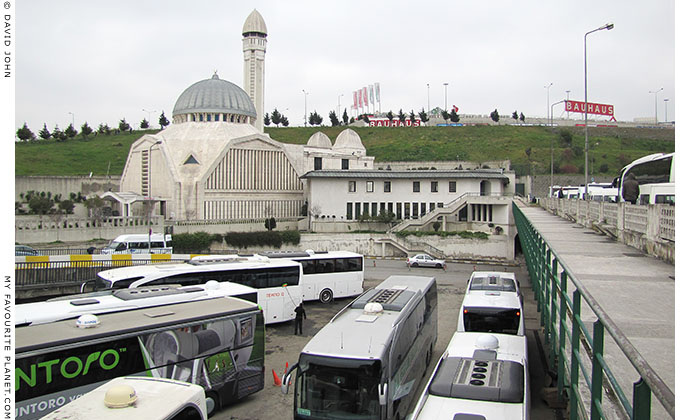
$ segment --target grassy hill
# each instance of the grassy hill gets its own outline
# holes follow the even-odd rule
[[[550,129],[546,127],[521,127],[501,125],[495,126],[375,128],[365,127],[352,128],[359,134],[369,156],[375,156],[377,161],[426,161],[430,160],[451,161],[462,160],[478,162],[509,159],[518,175],[527,173],[528,161],[532,166],[532,173],[550,173],[551,146],[553,140],[555,173],[567,172],[584,173],[584,130],[576,127]],[[15,176],[50,175],[57,176],[80,175],[106,175],[110,166],[109,175],[121,175],[132,142],[147,133],[155,133],[157,129],[116,135],[91,137],[85,140],[78,136],[61,144],[52,140],[15,143]],[[655,152],[671,152],[675,150],[675,129],[629,128],[589,128],[589,135],[591,167],[595,175],[614,175],[624,165],[636,158]],[[304,144],[314,132],[321,131],[334,142],[337,136],[346,127],[300,127],[278,128],[270,127],[265,130],[274,139],[285,143]],[[528,160],[527,149],[531,153]]]

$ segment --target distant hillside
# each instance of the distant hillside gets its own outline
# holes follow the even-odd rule
[[[576,127],[550,129],[546,127],[522,127],[501,125],[493,126],[377,128],[361,127],[352,128],[359,134],[369,156],[375,156],[377,161],[396,161],[457,160],[478,162],[509,159],[518,174],[527,174],[531,163],[531,174],[550,173],[551,149],[552,140],[554,147],[554,165],[556,173],[569,172],[584,173],[584,130]],[[107,175],[121,175],[132,142],[153,130],[106,136],[101,135],[84,140],[79,137],[60,143],[50,140],[15,144],[15,176],[40,175],[66,176],[73,175]],[[589,128],[591,169],[597,175],[613,175],[623,165],[638,157],[657,152],[671,152],[675,150],[675,130],[643,128]],[[322,131],[334,143],[337,135],[347,127],[298,127],[278,128],[270,127],[265,130],[273,139],[284,143],[305,144],[313,132]]]

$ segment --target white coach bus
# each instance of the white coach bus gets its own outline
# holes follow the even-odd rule
[[[529,374],[526,337],[506,334],[491,334],[472,332],[456,332],[426,385],[411,417],[415,420],[455,420],[459,419],[504,420],[529,420],[530,407]]]
[[[265,257],[253,257],[247,258],[235,256],[233,258],[223,257],[219,259],[212,257],[196,257],[188,262],[176,264],[156,264],[122,267],[99,272],[95,284],[95,290],[131,288],[155,285],[199,285],[211,280],[241,284],[258,290],[258,304],[263,308],[267,324],[284,322],[295,318],[294,310],[302,301],[302,268],[299,263],[289,260],[271,260]]]
[[[437,305],[437,286],[434,277],[402,276],[391,276],[376,287],[362,294],[340,312],[308,342],[300,354],[298,363],[292,366],[282,378],[282,391],[287,394],[292,374],[295,369],[294,419],[403,419],[414,405],[414,395],[420,384],[425,370],[431,361],[433,348],[438,334]]]
[[[260,254],[272,258],[287,258],[302,264],[303,270],[302,287],[304,301],[318,300],[324,303],[329,303],[335,298],[356,296],[362,293],[364,280],[363,267],[363,255],[351,252],[345,251],[314,252],[310,249],[303,252],[267,252]]]
[[[220,283],[212,280],[203,285],[195,286],[175,286],[171,285],[153,286],[146,286],[138,288],[116,289],[60,297],[41,302],[19,304],[15,306],[15,326],[20,327],[41,324],[79,317],[84,314],[99,314],[201,300],[224,296],[235,297],[257,304],[257,290],[243,285],[225,282]]]
[[[485,272],[477,271],[472,273],[466,289],[459,314],[457,331],[498,333],[525,336],[525,331],[521,291],[514,273],[504,272]]]

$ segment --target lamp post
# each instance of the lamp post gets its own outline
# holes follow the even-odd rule
[[[304,126],[307,127],[307,98],[308,92],[306,92],[303,88],[302,92],[304,93],[304,101],[305,105],[304,112]]]
[[[153,146],[163,143],[159,140],[150,145],[148,148],[148,172],[147,205],[148,207],[146,208],[149,225],[148,249],[149,255],[151,252],[151,214],[155,205],[152,202],[151,190],[152,190],[151,180],[152,168],[151,150]]]
[[[607,24],[588,32],[584,36],[584,86],[585,108],[585,167],[584,174],[585,198],[588,194],[588,151],[589,147],[588,136],[588,112],[587,79],[587,35],[599,31],[606,29],[606,30],[610,30],[614,28],[614,23],[607,23]]]
[[[653,93],[655,96],[655,124],[658,124],[658,118],[657,105],[658,103],[657,98],[657,94],[664,89],[663,88],[662,86],[659,90],[655,91],[649,91],[650,95],[651,94]]]
[[[431,112],[430,107],[430,85],[431,84],[427,83],[427,112],[429,113]]]
[[[148,119],[147,121],[150,125],[151,123],[151,116],[150,118],[151,113],[155,113],[156,111],[157,110],[149,111],[145,109],[142,109],[142,111],[148,113]]]
[[[338,112],[337,117],[339,118],[341,117],[340,110],[341,110],[340,105],[340,98],[345,95],[344,94],[340,94],[338,97]]]
[[[566,100],[569,101],[569,96],[570,90],[566,90],[565,93],[566,91]],[[567,119],[569,119],[569,110],[567,113]]]
[[[668,122],[667,113],[667,105],[669,100],[667,97],[665,100],[664,98],[665,108],[665,120],[666,124]]]
[[[553,187],[554,165],[554,137],[552,132],[551,141],[551,177],[550,181],[551,187],[551,192],[553,195]],[[564,101],[566,100],[562,100],[555,103],[551,104],[550,115],[550,125],[553,129],[553,107],[558,104],[566,102]]]
[[[551,82],[546,86],[543,87],[547,90],[547,120],[549,117],[549,103],[550,105],[549,93],[550,87],[554,84]],[[552,121],[552,118],[551,119]]]
[[[445,98],[444,107],[444,111],[448,112],[447,111],[447,87],[449,83],[445,82],[444,84],[443,82],[445,93]]]
[[[70,114],[72,117],[72,126],[74,129],[74,113],[70,112],[67,113]]]

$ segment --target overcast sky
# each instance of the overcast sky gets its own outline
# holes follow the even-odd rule
[[[516,110],[530,117],[546,117],[549,104],[565,98],[568,89],[572,100],[584,100],[584,33],[612,21],[616,28],[591,34],[587,37],[588,101],[614,105],[616,119],[627,121],[640,117],[654,118],[654,91],[664,87],[657,97],[659,121],[675,119],[674,2],[669,0],[636,0],[557,2],[471,1],[454,2],[364,1],[152,1],[34,0],[16,4],[16,95],[15,132],[25,121],[36,134],[45,122],[51,132],[56,124],[63,130],[73,119],[77,128],[86,121],[94,129],[102,122],[114,127],[122,117],[136,127],[144,117],[156,122],[162,110],[170,118],[177,97],[191,84],[210,77],[216,69],[221,78],[243,86],[242,25],[254,7],[263,15],[268,29],[265,111],[276,108],[288,116],[291,126],[304,124],[305,92],[308,112],[317,111],[327,120],[328,111],[351,107],[353,90],[380,82],[382,111],[444,107],[444,83],[448,83],[447,104],[459,106],[460,113],[487,114],[496,108],[505,116]],[[559,116],[564,108],[556,105],[554,113]]]

